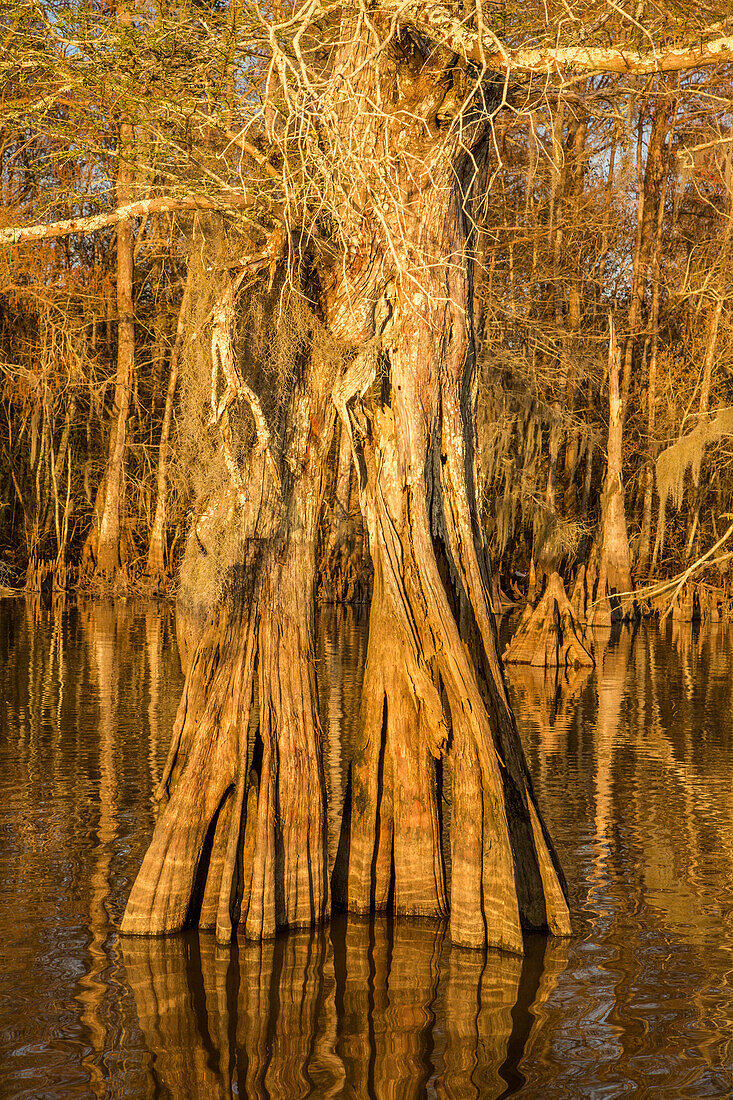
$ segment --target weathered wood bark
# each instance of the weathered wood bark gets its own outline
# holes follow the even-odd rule
[[[352,458],[350,438],[347,429],[343,425],[339,438],[339,450],[335,492],[334,515],[329,542],[329,549],[333,549],[339,544],[348,521],[351,492],[352,470]]]
[[[661,77],[658,93],[653,103],[651,126],[648,133],[647,160],[642,172],[642,148],[646,136],[645,117],[643,111],[639,116],[637,139],[637,187],[638,191],[637,222],[627,336],[625,342],[621,391],[622,400],[621,417],[625,420],[632,378],[632,363],[638,358],[640,345],[644,345],[643,355],[649,364],[646,395],[649,454],[644,475],[644,494],[642,510],[642,528],[636,570],[640,576],[648,569],[651,540],[651,518],[654,481],[654,445],[652,439],[655,413],[659,315],[659,286],[662,231],[667,184],[667,166],[675,126],[677,103],[673,90],[677,81],[675,77],[667,80],[667,88]],[[646,341],[640,339],[644,304],[651,283],[652,299],[648,327],[651,336]],[[605,604],[597,609],[597,619],[605,622],[609,617],[609,608]]]
[[[548,449],[548,476],[546,498],[548,510],[557,510],[558,463],[563,433],[563,412],[572,407],[578,338],[581,321],[581,283],[578,265],[568,265],[564,255],[576,252],[570,245],[574,227],[582,223],[581,207],[585,175],[587,128],[587,119],[584,112],[576,110],[567,125],[564,143],[562,137],[564,114],[561,101],[554,121],[553,132],[553,162],[548,233],[553,240],[553,291],[557,352],[559,363]],[[577,433],[568,438],[565,462],[566,471],[573,476],[577,453],[578,439]]]
[[[644,474],[644,493],[642,511],[642,523],[639,547],[635,569],[638,576],[645,576],[649,566],[651,547],[652,513],[654,485],[654,464],[657,448],[654,438],[656,415],[658,358],[659,354],[660,274],[663,243],[663,228],[668,179],[665,158],[657,140],[649,150],[654,154],[655,163],[653,177],[649,182],[651,192],[650,203],[656,202],[656,222],[654,243],[650,266],[650,274],[652,286],[652,298],[649,322],[649,340],[648,369],[646,389],[647,421],[647,462]],[[661,174],[658,197],[651,186]],[[674,133],[674,114],[670,126],[669,143]]]
[[[323,489],[323,474],[334,420],[328,378],[306,365],[291,394],[281,476],[263,436],[251,454],[248,469],[237,477],[234,489],[242,540],[237,562],[230,568],[225,596],[211,617],[190,660],[166,768],[157,792],[163,806],[154,836],[130,896],[121,929],[131,934],[162,934],[178,930],[190,921],[215,930],[220,942],[228,941],[237,922],[251,939],[272,936],[279,927],[309,925],[324,918],[328,899],[325,794],[315,679],[314,642],[314,603],[316,536]],[[231,361],[225,366],[229,377],[236,369]],[[243,394],[255,395],[238,379]],[[233,294],[224,297],[233,310]]]
[[[340,436],[330,532],[319,569],[319,599],[328,603],[362,603],[368,601],[371,588],[370,566],[365,551],[364,529],[357,502],[352,503],[353,470],[351,440],[347,428],[342,426]]]
[[[570,930],[562,878],[540,818],[504,684],[490,602],[490,570],[479,526],[474,492],[472,274],[461,173],[470,173],[451,141],[428,143],[422,130],[409,132],[418,161],[401,175],[401,224],[389,243],[398,264],[392,279],[384,276],[390,260],[382,251],[370,299],[377,304],[360,337],[379,341],[371,369],[365,353],[344,376],[336,404],[350,428],[375,574],[369,644],[362,699],[360,744],[352,773],[353,790],[348,875],[348,907],[360,913],[387,907],[391,899],[396,912],[439,916],[449,911],[451,936],[456,943],[522,951],[522,927]],[[440,815],[441,787],[448,772],[452,781],[452,820],[462,823],[449,835],[451,879],[447,882]],[[431,96],[439,114],[445,90],[426,67],[411,91]],[[378,366],[383,377],[380,395],[370,386]]]
[[[233,922],[241,922],[253,939],[275,934],[277,927],[307,925],[323,917],[327,900],[324,789],[315,690],[313,652],[313,586],[315,579],[315,530],[290,537],[284,547],[275,539],[252,539],[225,600],[206,629],[189,669],[167,765],[157,793],[164,804],[156,831],[129,900],[122,926],[124,933],[147,934],[174,932],[191,920],[215,929],[219,940],[229,940]]]
[[[646,575],[650,562],[652,521],[652,513],[654,486],[654,460],[657,448],[653,438],[656,414],[658,353],[659,349],[659,290],[658,279],[655,279],[652,304],[650,349],[646,398],[647,402],[647,444],[648,456],[644,476],[644,493],[642,511],[642,521],[638,555],[635,565],[635,573],[640,577]]]
[[[616,340],[614,323],[611,315],[609,322],[608,378],[609,382],[609,418],[606,473],[602,501],[602,515],[600,536],[598,578],[594,596],[594,605],[588,620],[594,626],[609,625],[613,616],[621,617],[628,614],[633,604],[630,555],[626,522],[623,481],[623,406],[620,385],[620,354]]]
[[[98,561],[99,541],[99,533],[104,506],[106,475],[98,487],[95,494],[90,525],[82,549],[82,556],[81,569],[83,574],[90,576],[94,573]]]
[[[673,621],[682,622],[691,622],[700,618],[699,592],[698,587],[694,582],[688,581],[681,590],[674,595],[671,611]]]
[[[345,54],[336,61],[354,82],[335,118],[342,150],[381,168],[350,189],[342,224],[353,236],[343,258],[323,273],[323,313],[330,333],[348,346],[331,391],[350,440],[375,576],[357,752],[352,769],[349,835],[334,873],[345,883],[348,907],[362,913],[393,905],[395,912],[450,917],[450,937],[459,944],[522,951],[522,928],[570,931],[563,877],[539,812],[504,683],[490,601],[491,574],[475,497],[475,355],[470,208],[488,147],[484,122],[449,126],[462,101],[440,49],[428,61],[408,42],[397,60],[383,50],[374,64],[374,28],[361,21],[359,36],[344,32]],[[280,517],[272,533],[255,528],[247,540],[241,582],[206,630],[191,663],[162,791],[170,796],[127,908],[123,932],[166,932],[181,926],[200,904],[199,923],[227,939],[237,918],[251,937],[273,934],[278,926],[316,921],[326,910],[323,780],[313,682],[312,587],[316,526],[331,432],[322,400],[332,385],[322,367],[308,375],[304,399],[293,398],[284,423],[285,455]],[[257,410],[220,342],[224,299],[212,327],[228,389],[215,410],[235,496],[264,483],[267,448],[260,452],[262,474],[244,477],[236,470],[227,410],[231,393],[249,399],[260,431]],[[443,835],[441,787],[450,779],[453,828]],[[353,114],[363,99],[391,103],[389,110]],[[258,736],[252,735],[255,667],[258,681]]]
[[[673,133],[677,108],[675,96],[663,85],[664,78],[660,78],[660,88],[654,104],[645,169],[641,172],[641,151],[645,130],[645,119],[643,113],[639,117],[637,151],[637,172],[638,194],[637,223],[630,305],[628,319],[628,333],[624,351],[622,385],[622,417],[625,413],[630,389],[633,359],[638,346],[638,331],[650,276],[654,275],[654,248],[660,211],[666,192],[665,177],[668,153],[668,136]],[[675,83],[677,78],[665,78]]]
[[[503,656],[504,663],[528,664],[538,667],[593,665],[594,661],[575,611],[566,594],[562,578],[554,572],[548,580],[545,592],[535,608],[528,605],[514,635]]]

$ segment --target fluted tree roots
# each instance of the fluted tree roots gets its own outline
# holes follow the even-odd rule
[[[366,385],[339,409],[350,426],[359,480],[360,504],[368,528],[374,585],[358,744],[352,768],[352,800],[345,903],[351,911],[366,912],[392,907],[396,913],[448,917],[452,942],[471,947],[492,946],[521,953],[523,928],[567,934],[570,928],[564,881],[537,806],[503,677],[490,598],[492,586],[487,554],[475,516],[472,419],[464,372],[470,368],[471,332],[466,328],[468,282],[437,265],[421,273],[433,305],[402,288],[392,301],[392,317],[399,320],[399,339],[392,338],[381,400]],[[457,252],[461,246],[461,214],[451,205],[444,214],[442,250]]]
[[[237,924],[254,940],[272,936],[281,927],[310,926],[326,917],[328,899],[325,786],[315,673],[314,633],[317,530],[323,495],[323,476],[336,416],[330,401],[329,369],[317,370],[309,359],[293,377],[286,414],[288,428],[276,451],[259,400],[238,375],[231,344],[236,290],[241,282],[241,272],[233,278],[218,301],[212,356],[227,385],[219,398],[216,369],[212,378],[212,422],[220,427],[225,465],[231,483],[206,504],[195,527],[186,576],[198,578],[196,563],[212,560],[218,543],[235,548],[221,563],[224,591],[213,610],[196,606],[200,595],[194,580],[180,646],[186,665],[186,678],[166,767],[157,793],[160,811],[154,834],[128,901],[120,930],[128,934],[167,934],[192,923],[215,930],[218,941],[228,942]],[[250,405],[258,440],[241,470],[232,443],[228,409],[239,398]],[[220,528],[236,538],[216,538]]]
[[[157,792],[162,807],[152,841],[128,901],[121,929],[126,934],[165,934],[180,930],[188,923],[215,930],[218,941],[229,942],[234,924],[240,924],[251,939],[272,936],[279,927],[307,926],[324,918],[328,899],[324,781],[314,675],[312,607],[302,592],[302,572],[313,571],[313,548],[295,547],[278,563],[272,547],[260,547],[236,580],[200,640],[187,677],[165,771]]]
[[[253,541],[252,563],[245,571],[252,595],[236,594],[206,630],[190,665],[162,794],[170,794],[124,916],[123,932],[167,932],[195,918],[226,940],[237,920],[247,936],[265,938],[281,927],[315,922],[327,914],[324,790],[312,640],[315,545],[332,430],[325,408],[338,410],[343,434],[340,499],[346,501],[350,452],[374,573],[368,652],[348,806],[333,878],[337,901],[362,914],[391,906],[396,913],[448,918],[451,939],[457,944],[522,952],[524,929],[570,933],[564,878],[538,808],[503,676],[491,600],[492,579],[476,496],[472,202],[485,191],[490,132],[480,117],[433,135],[418,105],[430,101],[435,118],[455,107],[454,72],[417,57],[409,82],[379,83],[395,63],[388,51],[373,53],[372,26],[359,20],[359,51],[346,41],[342,61],[355,83],[334,109],[341,150],[362,130],[361,102],[380,102],[389,85],[402,103],[368,118],[368,145],[391,175],[385,191],[380,173],[349,186],[349,249],[319,275],[321,316],[339,354],[302,356],[302,395],[295,391],[283,423],[277,532]],[[260,454],[268,455],[269,435],[222,339],[234,289],[216,314],[214,367],[226,377],[225,393],[211,397],[235,491],[246,501],[258,498],[257,480],[239,477],[227,409],[239,396],[253,407]],[[412,149],[411,157],[390,159],[392,149]],[[303,496],[288,497],[291,473]]]
[[[567,596],[562,579],[555,571],[549,576],[544,594],[534,607],[528,604],[523,613],[518,627],[504,653],[504,663],[528,664],[537,667],[593,666],[594,660],[586,641],[584,628],[577,618],[573,607]]]

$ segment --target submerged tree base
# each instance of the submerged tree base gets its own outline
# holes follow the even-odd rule
[[[283,927],[309,926],[325,917],[327,899],[324,789],[313,665],[313,621],[311,604],[303,598],[301,578],[313,573],[313,547],[292,544],[283,558],[277,545],[256,540],[230,591],[204,632],[191,659],[166,768],[157,792],[162,808],[152,842],[130,896],[120,930],[125,934],[159,935],[178,931],[190,923],[215,930],[219,942],[228,942],[238,922],[252,939],[267,937]]]
[[[535,607],[528,605],[523,614],[518,627],[503,656],[504,663],[528,664],[535,667],[574,666],[593,666],[595,662],[586,642],[584,628],[577,618],[572,605],[566,594],[563,582],[558,573],[554,572],[549,576],[544,594]]]

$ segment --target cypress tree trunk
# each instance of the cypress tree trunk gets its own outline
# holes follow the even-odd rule
[[[644,478],[644,491],[641,532],[636,568],[637,576],[644,576],[649,568],[651,546],[652,512],[654,485],[654,461],[657,449],[654,439],[657,393],[657,375],[659,352],[660,289],[664,215],[668,176],[666,174],[661,183],[661,192],[657,206],[656,232],[651,265],[652,299],[649,324],[650,336],[649,362],[646,392],[647,414],[647,447],[648,455]],[[670,139],[674,131],[673,123]]]
[[[352,797],[334,880],[346,884],[347,907],[361,913],[393,903],[396,912],[450,916],[450,935],[458,944],[522,951],[522,928],[570,932],[563,878],[536,802],[505,686],[490,601],[491,574],[476,504],[474,457],[475,401],[472,246],[469,237],[471,195],[480,190],[486,128],[482,121],[450,127],[465,90],[452,84],[442,50],[426,61],[416,49],[397,61],[384,50],[374,62],[373,26],[359,21],[360,37],[343,36],[350,91],[335,114],[344,162],[368,150],[376,172],[350,189],[341,228],[351,234],[348,250],[318,272],[328,333],[346,347],[335,382],[325,361],[309,361],[285,415],[281,489],[267,472],[267,449],[254,450],[247,476],[237,474],[225,401],[219,415],[234,494],[277,504],[273,526],[263,523],[261,508],[250,516],[244,556],[224,604],[206,629],[190,664],[161,795],[170,795],[125,913],[123,932],[170,932],[195,916],[225,941],[237,919],[250,937],[272,935],[277,927],[316,921],[326,912],[324,787],[314,681],[312,633],[316,529],[331,438],[330,397],[349,435],[375,576],[357,752],[352,771]],[[449,780],[454,828],[443,829],[441,787]],[[390,89],[390,110],[359,114],[361,102],[376,102]],[[396,83],[378,68],[405,64]],[[223,372],[234,373],[221,352]]]
[[[127,426],[132,388],[135,353],[134,309],[133,300],[134,262],[134,237],[131,221],[121,221],[117,228],[117,314],[118,350],[113,423],[111,427],[109,457],[106,470],[104,504],[99,532],[96,566],[96,572],[112,578],[122,564],[121,545],[124,510],[124,472],[127,444]],[[131,200],[132,171],[126,161],[133,136],[133,127],[124,121],[119,127],[119,162],[117,180],[117,204],[123,205]]]
[[[169,375],[163,419],[159,444],[156,503],[150,537],[147,561],[147,572],[154,579],[161,580],[165,574],[166,528],[168,477],[168,452],[174,400],[177,386],[179,363],[185,332],[185,321],[191,290],[192,267],[189,267],[177,321],[175,340],[171,352]]]
[[[381,395],[359,376],[359,401],[354,381],[345,380],[338,407],[350,426],[359,470],[361,507],[368,527],[375,577],[361,715],[361,738],[354,766],[347,907],[360,912],[386,907],[392,897],[396,912],[441,916],[449,912],[452,940],[468,946],[489,945],[522,951],[522,927],[570,931],[562,877],[539,814],[505,687],[490,602],[490,569],[478,522],[474,489],[472,277],[464,203],[448,147],[444,145],[425,168],[425,178],[405,181],[403,233],[412,232],[403,261],[412,277],[393,283],[380,343]],[[453,820],[461,825],[444,838],[441,822],[441,788],[450,775]],[[437,263],[437,254],[452,256],[451,264]],[[417,271],[414,254],[424,257]]]
[[[152,934],[176,931],[190,921],[215,929],[220,942],[229,941],[233,922],[239,921],[253,939],[273,934],[278,927],[308,925],[323,918],[327,900],[324,784],[313,658],[315,542],[320,487],[318,476],[300,476],[288,491],[284,517],[275,532],[259,531],[246,540],[241,562],[230,575],[226,596],[207,626],[190,663],[167,764],[157,794],[164,807],[129,901],[121,928],[124,933]]]
[[[623,408],[621,392],[621,369],[620,354],[616,340],[614,323],[612,315],[609,320],[609,343],[608,366],[609,392],[609,419],[607,453],[607,466],[603,492],[599,555],[600,561],[595,596],[595,606],[588,619],[595,626],[607,626],[616,614],[620,617],[628,613],[633,603],[630,555],[626,521],[623,479]]]
[[[637,178],[639,193],[636,236],[631,294],[628,319],[628,332],[624,352],[621,392],[624,416],[627,405],[631,382],[633,358],[638,348],[639,329],[649,279],[654,277],[654,246],[658,231],[658,223],[666,192],[665,176],[669,148],[668,139],[673,136],[677,109],[675,94],[668,84],[676,85],[677,77],[662,77],[653,109],[651,127],[649,131],[647,157],[642,180],[641,157],[645,118],[640,115],[637,148]]]
[[[227,942],[237,921],[253,939],[274,935],[277,928],[309,925],[324,918],[328,898],[325,793],[314,662],[314,599],[317,528],[334,417],[327,374],[307,364],[292,388],[282,461],[278,470],[268,441],[261,436],[229,495],[236,497],[236,511],[229,522],[239,522],[241,541],[236,563],[229,570],[224,596],[210,618],[190,659],[167,764],[157,793],[162,806],[155,833],[130,896],[121,929],[128,934],[161,934],[175,931],[192,922],[215,930],[218,940]],[[206,521],[222,501],[214,501],[200,521],[199,551],[206,554]],[[234,310],[232,293],[224,296],[227,310]]]

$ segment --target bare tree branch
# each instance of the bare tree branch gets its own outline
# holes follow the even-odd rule
[[[200,196],[168,197],[161,196],[133,202],[99,214],[62,220],[58,222],[20,227],[7,227],[0,230],[0,244],[16,244],[62,237],[77,233],[90,234],[130,219],[159,213],[204,210],[248,209],[264,205],[267,214],[279,221],[283,221],[283,208],[278,204],[264,204],[262,200],[240,192],[223,192],[214,197]]]
[[[384,7],[395,12],[400,23],[411,27],[433,40],[438,41],[481,68],[502,72],[519,72],[566,76],[573,73],[593,73],[608,72],[644,75],[690,69],[733,61],[733,35],[717,36],[706,41],[684,42],[680,47],[642,50],[624,46],[599,47],[582,45],[559,46],[512,50],[501,45],[495,36],[486,32],[482,37],[453,16],[447,7],[441,4],[404,3],[399,0],[387,0]]]

